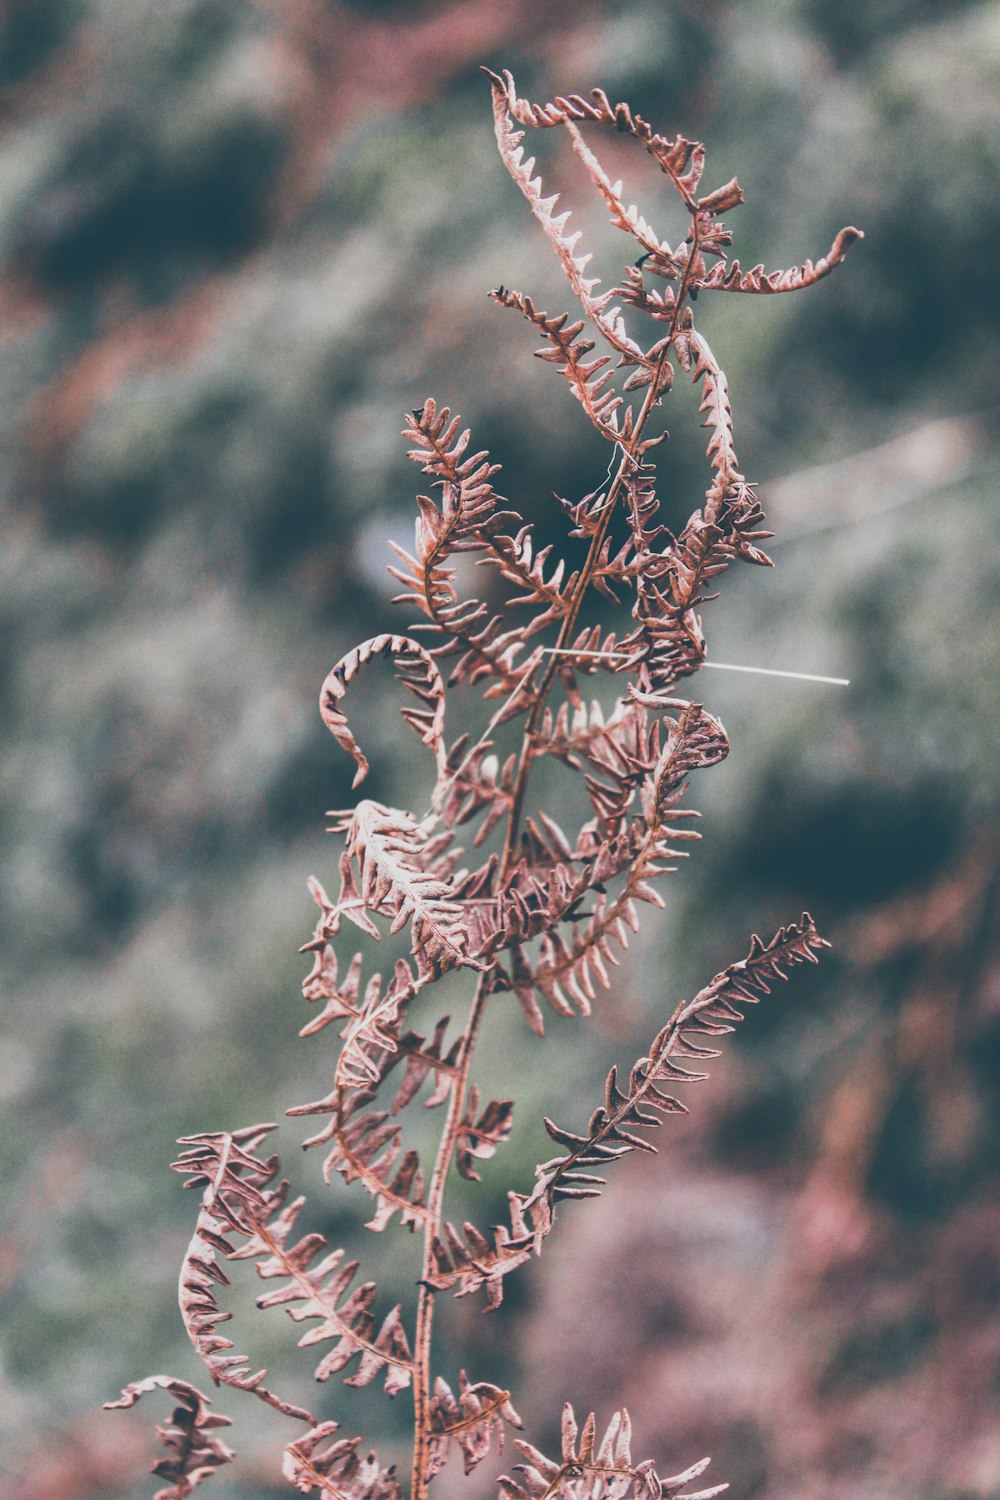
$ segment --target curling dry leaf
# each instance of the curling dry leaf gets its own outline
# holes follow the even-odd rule
[[[187,1186],[205,1186],[202,1205],[182,1280],[182,1309],[191,1339],[215,1379],[251,1391],[285,1413],[313,1423],[309,1413],[279,1399],[262,1384],[265,1372],[247,1373],[247,1357],[229,1354],[232,1344],[216,1331],[224,1318],[215,1299],[213,1284],[229,1284],[219,1259],[255,1261],[258,1274],[265,1280],[280,1280],[285,1284],[258,1298],[258,1308],[285,1305],[294,1322],[318,1321],[298,1340],[301,1348],[334,1341],[315,1369],[316,1380],[324,1380],[358,1358],[358,1367],[345,1383],[365,1387],[383,1370],[385,1390],[391,1395],[409,1385],[413,1364],[398,1305],[378,1326],[372,1309],[377,1289],[369,1282],[349,1291],[358,1263],[345,1261],[343,1250],[330,1251],[323,1236],[313,1233],[294,1241],[293,1230],[305,1199],[288,1202],[288,1183],[276,1180],[279,1164],[275,1157],[262,1160],[253,1153],[273,1126],[257,1126],[235,1134],[208,1134],[184,1138],[186,1149],[174,1166],[188,1178]]]
[[[777,979],[786,979],[785,968],[805,962],[817,963],[816,951],[829,945],[818,934],[808,913],[797,923],[781,928],[766,945],[755,935],[748,956],[725,969],[691,1001],[678,1007],[668,1024],[658,1033],[648,1053],[633,1066],[625,1090],[618,1086],[617,1068],[612,1068],[606,1081],[604,1104],[592,1114],[585,1136],[559,1127],[547,1118],[544,1122],[548,1134],[567,1154],[537,1167],[537,1184],[526,1206],[542,1195],[550,1202],[598,1196],[605,1179],[594,1172],[636,1149],[656,1153],[656,1145],[635,1131],[661,1125],[660,1115],[687,1111],[685,1106],[659,1086],[701,1082],[709,1075],[679,1066],[678,1057],[700,1063],[719,1055],[717,1050],[691,1042],[691,1033],[719,1036],[729,1033],[744,1016],[737,1006],[757,1003]]]
[[[427,1452],[426,1479],[431,1480],[446,1462],[452,1442],[456,1443],[461,1451],[466,1476],[488,1456],[494,1437],[499,1451],[503,1452],[505,1423],[519,1431],[523,1425],[511,1403],[509,1392],[486,1382],[470,1384],[464,1370],[459,1373],[459,1393],[457,1399],[448,1384],[440,1376],[436,1379],[429,1409],[430,1439]]]
[[[456,1147],[456,1165],[461,1175],[467,1179],[477,1181],[480,1177],[473,1164],[477,1160],[487,1160],[495,1154],[497,1147],[508,1139],[513,1125],[513,1100],[490,1101],[478,1116],[480,1097],[478,1087],[472,1086],[459,1129]]]
[[[170,1455],[156,1461],[152,1467],[153,1474],[169,1481],[169,1485],[157,1491],[154,1500],[184,1500],[205,1480],[234,1459],[235,1453],[214,1434],[218,1429],[232,1425],[229,1417],[209,1411],[211,1400],[188,1382],[165,1375],[155,1375],[126,1385],[119,1399],[105,1403],[105,1409],[127,1409],[153,1390],[165,1390],[176,1402],[169,1424],[157,1428],[157,1434]]]
[[[337,911],[377,938],[378,930],[364,915],[370,912],[390,919],[393,934],[411,922],[414,953],[419,962],[442,971],[462,965],[479,968],[477,960],[470,956],[462,909],[447,883],[430,873],[427,867],[432,855],[428,847],[428,834],[411,814],[368,800],[360,801],[347,821],[347,851],[356,864],[360,879],[356,887],[347,878]]]
[[[444,689],[439,670],[433,660],[422,646],[404,636],[383,634],[368,640],[352,650],[333,667],[324,681],[320,695],[321,716],[336,740],[355,761],[358,767],[353,782],[354,788],[366,777],[369,765],[349,726],[346,715],[340,706],[349,684],[363,666],[375,655],[395,662],[399,680],[423,707],[402,709],[402,716],[417,732],[422,742],[433,751],[440,771],[443,758]]]
[[[442,1055],[442,1045],[449,1018],[443,1018],[430,1042],[413,1031],[400,1039],[398,1045],[372,1056],[373,1080],[356,1088],[337,1085],[327,1096],[308,1104],[292,1107],[287,1112],[291,1116],[328,1115],[328,1123],[320,1132],[302,1142],[305,1148],[328,1143],[330,1149],[324,1163],[324,1177],[328,1182],[336,1171],[348,1184],[359,1180],[376,1199],[376,1212],[366,1227],[381,1232],[398,1212],[401,1224],[412,1229],[426,1222],[425,1179],[417,1151],[403,1149],[401,1127],[395,1117],[417,1093],[430,1073],[436,1080],[425,1105],[432,1107],[445,1102],[454,1073],[454,1060],[462,1038],[453,1041],[447,1055]],[[405,1068],[391,1112],[369,1108],[385,1078],[401,1060]]]

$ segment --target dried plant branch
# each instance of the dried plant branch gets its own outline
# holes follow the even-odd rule
[[[606,481],[580,500],[564,502],[570,553],[545,543],[494,486],[499,469],[450,409],[428,398],[407,417],[404,435],[434,494],[420,496],[413,551],[397,548],[396,577],[427,646],[404,634],[378,634],[342,657],[322,685],[322,718],[363,779],[369,764],[347,717],[349,686],[373,657],[388,662],[415,703],[401,713],[435,760],[436,786],[422,815],[366,799],[330,817],[341,846],[337,899],[310,881],[319,910],[303,994],[318,1009],[301,1034],[339,1033],[326,1094],[287,1113],[323,1119],[305,1146],[325,1146],[324,1179],[362,1185],[375,1204],[368,1227],[378,1233],[397,1223],[422,1237],[421,1270],[411,1337],[402,1305],[376,1319],[374,1284],[353,1285],[359,1267],[317,1233],[296,1236],[303,1199],[291,1199],[276,1158],[258,1154],[273,1125],[186,1138],[176,1167],[203,1196],[181,1277],[181,1308],[192,1343],[216,1383],[247,1391],[308,1427],[285,1447],[284,1475],[298,1490],[346,1500],[403,1500],[401,1481],[353,1438],[275,1393],[220,1331],[227,1261],[250,1260],[273,1287],[257,1300],[261,1308],[283,1305],[302,1331],[299,1347],[323,1346],[316,1379],[347,1371],[346,1384],[414,1392],[411,1500],[420,1500],[456,1445],[468,1472],[521,1423],[507,1389],[460,1375],[457,1395],[432,1367],[435,1298],[483,1291],[489,1309],[501,1304],[504,1277],[539,1254],[562,1202],[597,1196],[607,1166],[635,1150],[656,1151],[648,1133],[685,1106],[666,1090],[707,1076],[685,1067],[719,1055],[693,1038],[724,1036],[790,966],[813,961],[826,945],[808,915],[783,928],[677,1008],[623,1082],[612,1068],[602,1103],[579,1132],[544,1121],[561,1154],[538,1165],[530,1192],[509,1194],[510,1222],[491,1231],[451,1222],[444,1208],[452,1169],[471,1182],[511,1135],[514,1101],[483,1098],[471,1075],[486,1008],[516,1002],[535,1033],[545,1032],[542,1001],[564,1018],[589,1014],[638,925],[641,905],[663,906],[662,884],[697,838],[685,798],[690,777],[719,763],[730,751],[725,729],[699,704],[676,696],[677,683],[708,663],[701,612],[727,568],[741,561],[769,567],[761,506],[739,463],[728,379],[693,316],[700,290],[770,295],[810,287],[841,262],[860,231],[845,227],[822,260],[772,274],[725,259],[732,236],[719,217],[744,201],[736,179],[698,197],[706,159],[700,143],[665,136],[599,89],[537,105],[518,96],[511,74],[489,74],[499,155],[556,256],[580,315],[547,315],[528,294],[497,287],[493,302],[521,313],[544,342],[538,354],[565,378],[587,422],[610,447]],[[650,1460],[632,1463],[628,1414],[618,1412],[599,1443],[592,1415],[580,1431],[567,1405],[559,1462],[518,1438],[520,1478],[499,1480],[505,1500],[672,1500],[702,1473],[707,1460],[663,1480]],[[562,127],[586,175],[637,256],[605,293],[523,146],[524,130]],[[659,520],[654,422],[680,368],[698,387],[708,469],[704,496],[676,537]],[[671,248],[609,177],[584,132],[609,128],[630,137],[655,160],[688,217],[684,242]],[[181,1401],[159,1470],[182,1497],[230,1455],[207,1431],[217,1425],[195,1388],[159,1375],[126,1390],[118,1406],[162,1386]],[[582,779],[591,815],[567,833],[539,802],[532,770],[547,759]],[[446,973],[475,973],[470,1011],[453,1034],[447,1015],[409,1030],[409,1017]],[[337,957],[345,923],[373,942],[388,935],[409,946],[387,975],[369,970],[365,951]],[[445,737],[452,688],[475,686],[495,707],[487,724]],[[418,1102],[441,1113],[437,1147],[424,1163],[408,1139],[408,1111]],[[620,639],[583,615],[594,594],[630,611]],[[603,671],[619,689],[613,708],[583,701],[579,679]],[[486,566],[487,598],[463,595],[460,556]],[[501,761],[490,737],[520,720],[520,744]],[[465,826],[477,852],[467,868],[456,835]],[[686,1497],[710,1500],[722,1485]]]

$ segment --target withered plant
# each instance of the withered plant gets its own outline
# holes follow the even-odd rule
[[[364,778],[369,765],[344,712],[349,685],[372,657],[385,658],[415,701],[401,715],[433,757],[437,775],[428,811],[419,814],[367,800],[332,817],[343,842],[336,899],[312,881],[319,910],[304,998],[319,1009],[302,1034],[338,1033],[328,1094],[287,1112],[323,1120],[305,1145],[325,1147],[324,1177],[360,1185],[373,1199],[372,1231],[396,1221],[422,1240],[416,1311],[379,1307],[375,1285],[356,1282],[358,1263],[296,1225],[302,1206],[264,1145],[273,1124],[185,1138],[176,1168],[203,1197],[179,1283],[183,1322],[214,1383],[250,1393],[304,1426],[284,1450],[284,1474],[296,1489],[346,1500],[402,1500],[402,1481],[350,1436],[279,1395],[222,1332],[226,1261],[251,1260],[268,1287],[257,1307],[284,1307],[302,1329],[300,1347],[323,1346],[315,1377],[414,1393],[411,1500],[421,1500],[456,1443],[469,1473],[519,1420],[508,1391],[462,1374],[456,1392],[432,1368],[432,1328],[438,1297],[480,1295],[490,1310],[500,1306],[506,1277],[541,1253],[561,1203],[599,1195],[608,1166],[633,1150],[656,1151],[648,1134],[685,1107],[672,1091],[702,1078],[716,1041],[793,965],[814,960],[825,944],[808,913],[761,941],[676,1007],[626,1078],[610,1071],[603,1100],[580,1129],[543,1122],[556,1148],[527,1191],[509,1192],[509,1221],[493,1229],[451,1222],[444,1207],[450,1171],[475,1181],[477,1161],[492,1157],[511,1132],[513,1102],[481,1099],[472,1075],[486,1007],[518,1003],[530,1028],[542,1036],[545,1005],[562,1017],[586,1016],[637,925],[640,903],[663,906],[660,884],[697,836],[683,798],[690,773],[720,763],[730,748],[721,723],[677,690],[707,659],[699,611],[730,562],[768,566],[761,508],[737,461],[726,376],[692,316],[697,294],[783,294],[813,285],[840,263],[859,230],[843,228],[825,258],[771,274],[727,258],[732,237],[719,218],[744,200],[736,179],[700,197],[704,146],[664,136],[600,90],[538,106],[518,97],[512,77],[490,75],[499,154],[556,254],[582,315],[546,314],[526,295],[500,286],[492,299],[526,318],[611,455],[605,482],[585,497],[564,502],[568,555],[557,555],[495,489],[498,466],[474,448],[458,417],[429,399],[406,419],[405,436],[435,495],[420,495],[414,547],[392,570],[428,644],[406,634],[379,634],[351,651],[329,674],[320,693],[323,719]],[[498,1481],[506,1500],[667,1500],[696,1478],[707,1460],[667,1479],[631,1456],[628,1414],[618,1411],[599,1440],[593,1415],[580,1428],[566,1406],[561,1456],[551,1459],[520,1438],[518,1476]],[[554,195],[547,197],[517,128],[560,128],[635,254],[619,286],[601,294]],[[676,537],[657,520],[654,418],[679,369],[698,385],[711,475],[704,499]],[[162,1387],[178,1401],[163,1439],[160,1498],[186,1496],[231,1456],[206,1397],[186,1382],[159,1375],[128,1387],[116,1407]],[[684,243],[670,246],[609,178],[580,128],[611,128],[634,139],[656,162],[688,217]],[[584,777],[590,816],[571,833],[532,801],[532,771],[547,758]],[[386,976],[368,972],[364,954],[337,947],[345,923],[372,938],[404,933],[411,951]],[[405,1141],[404,1112],[419,1099],[444,1117],[436,1153],[425,1164]],[[456,970],[469,971],[472,1004],[458,1032],[433,1009],[433,986]],[[494,710],[485,725],[449,738],[445,714],[458,686],[481,689]],[[631,619],[620,637],[580,618],[594,590],[616,604],[631,599]],[[456,560],[469,554],[492,571],[491,603],[461,592]],[[581,680],[600,674],[621,690],[612,709],[585,700]],[[517,747],[501,761],[492,737],[515,725]],[[455,843],[458,828],[474,828],[471,858]]]

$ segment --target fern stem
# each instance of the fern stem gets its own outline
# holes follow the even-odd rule
[[[464,1036],[460,1057],[457,1061],[446,1123],[439,1147],[428,1192],[426,1210],[422,1280],[420,1285],[414,1339],[414,1369],[413,1381],[415,1429],[411,1489],[411,1500],[425,1500],[427,1485],[425,1476],[429,1431],[428,1409],[430,1394],[430,1358],[435,1292],[427,1282],[434,1269],[433,1246],[440,1227],[446,1181],[453,1155],[461,1122],[474,1047],[485,1010],[488,988],[487,976],[480,976]]]

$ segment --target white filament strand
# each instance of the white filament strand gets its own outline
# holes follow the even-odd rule
[[[778,669],[723,663],[715,661],[705,660],[699,666],[723,670],[810,682],[828,685],[850,686],[850,679]],[[544,654],[555,654],[613,661],[625,658],[625,653],[612,653],[569,648],[543,648]]]

